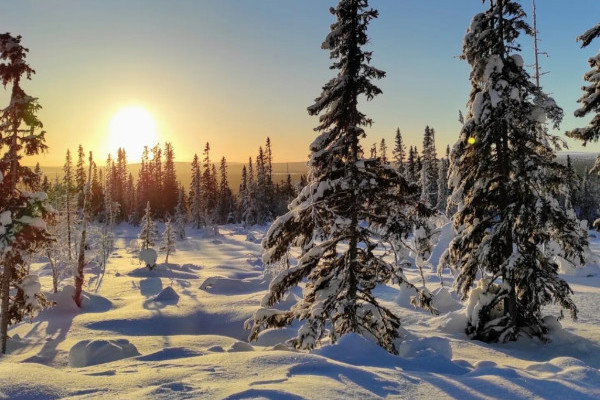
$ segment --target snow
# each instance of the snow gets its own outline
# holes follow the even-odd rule
[[[28,275],[23,277],[19,285],[20,289],[23,290],[26,304],[34,308],[38,308],[38,304],[35,295],[39,293],[41,289],[41,286],[38,275]]]
[[[140,262],[142,262],[148,266],[149,268],[153,268],[155,266],[157,258],[157,252],[153,249],[149,248],[149,249],[140,250],[138,258]]]
[[[1,213],[0,214],[0,225],[6,226],[12,223],[11,213],[12,212],[8,210]]]
[[[100,364],[107,363],[129,357],[139,355],[137,348],[126,339],[108,340],[84,340],[77,343],[69,350],[69,365],[72,367],[82,367]]]
[[[325,342],[310,352],[291,350],[285,342],[296,335],[300,323],[281,329],[264,330],[256,342],[248,343],[244,322],[256,313],[277,314],[276,308],[261,309],[260,304],[268,289],[260,244],[246,238],[262,239],[267,227],[245,229],[234,224],[220,227],[219,238],[191,228],[167,266],[159,265],[151,272],[138,264],[137,254],[128,252],[127,244],[139,229],[121,224],[115,230],[115,248],[104,270],[87,267],[82,308],[74,306],[72,278],[60,282],[59,293],[47,295],[57,305],[40,313],[35,319],[9,327],[8,355],[0,356],[0,398],[17,399],[93,398],[224,399],[256,398],[307,399],[374,398],[447,399],[542,399],[557,398],[590,400],[600,398],[600,317],[596,309],[600,298],[600,238],[591,237],[591,251],[583,268],[561,265],[561,277],[570,283],[580,312],[578,321],[557,320],[557,308],[547,307],[550,344],[526,337],[507,344],[490,344],[469,340],[465,332],[467,303],[461,303],[449,284],[454,276],[446,267],[441,277],[444,287],[435,278],[443,247],[453,238],[449,228],[442,227],[439,241],[428,261],[431,269],[426,287],[435,295],[433,302],[441,314],[436,317],[412,307],[407,299],[415,292],[392,285],[379,288],[376,295],[402,319],[401,339],[396,343],[400,356],[389,354],[367,338],[354,334],[343,335],[336,343]],[[30,276],[22,283],[30,295],[39,283],[43,292],[53,287],[46,260],[32,263]],[[409,267],[403,272],[412,283],[420,283],[420,273]],[[285,296],[285,307],[293,306],[301,294],[301,289]],[[473,308],[485,301],[480,291]]]

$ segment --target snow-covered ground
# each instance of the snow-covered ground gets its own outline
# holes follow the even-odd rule
[[[437,295],[436,304],[442,313],[436,318],[409,305],[410,294],[396,287],[378,288],[378,295],[402,317],[404,340],[400,346],[400,356],[391,355],[360,336],[347,335],[334,345],[325,344],[313,352],[300,352],[289,349],[282,344],[298,327],[267,331],[254,343],[248,343],[244,323],[256,310],[268,287],[268,279],[264,279],[260,242],[265,229],[245,230],[238,226],[221,227],[218,235],[203,231],[189,231],[186,241],[177,243],[177,252],[170,256],[168,265],[161,264],[165,257],[159,254],[158,266],[152,271],[139,264],[138,255],[126,247],[137,234],[135,228],[123,225],[116,228],[116,247],[104,272],[97,267],[86,269],[85,299],[81,311],[70,300],[70,281],[62,282],[63,291],[54,297],[56,307],[44,311],[32,321],[11,327],[9,331],[8,354],[0,357],[0,399],[106,398],[117,399],[162,398],[185,399],[353,399],[357,398],[454,399],[600,399],[600,268],[596,265],[569,271],[563,277],[571,284],[580,313],[580,320],[555,322],[549,344],[526,338],[514,343],[491,345],[468,339],[462,331],[465,323],[464,308],[448,286],[453,276],[447,270],[443,275],[446,288],[441,288],[434,272],[428,276],[429,288]],[[31,268],[39,274],[43,290],[51,289],[50,269],[46,263],[37,263]],[[285,299],[286,306],[291,305],[301,293],[297,291]],[[600,239],[593,239],[593,251],[600,255]],[[417,271],[405,271],[416,283],[420,279]]]

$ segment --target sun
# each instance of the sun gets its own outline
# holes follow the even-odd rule
[[[117,149],[121,148],[125,149],[128,162],[140,162],[144,146],[152,147],[158,143],[158,138],[156,125],[152,116],[146,109],[138,106],[129,106],[121,109],[113,115],[110,121],[109,128],[109,147],[111,154],[116,154]]]

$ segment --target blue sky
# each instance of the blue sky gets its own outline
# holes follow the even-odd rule
[[[215,160],[224,154],[231,161],[246,161],[270,135],[276,161],[305,161],[318,119],[308,116],[306,109],[319,94],[324,83],[331,77],[329,54],[319,48],[333,18],[327,9],[336,2],[328,0],[218,0],[176,1],[131,0],[125,1],[26,0],[0,3],[0,17],[5,31],[23,35],[23,44],[30,49],[29,61],[38,73],[25,89],[40,100],[50,151],[40,162],[48,165],[61,163],[68,144],[72,152],[80,142],[86,150],[97,150],[102,160],[113,144],[107,143],[107,129],[111,116],[124,106],[135,104],[146,108],[156,120],[160,137],[173,143],[178,161],[188,161],[210,141]],[[370,5],[380,11],[380,17],[369,25],[370,49],[374,52],[373,65],[387,72],[387,77],[378,83],[385,93],[361,108],[375,121],[364,143],[365,148],[385,137],[391,145],[396,127],[400,128],[407,144],[420,146],[425,125],[436,128],[438,151],[457,139],[460,126],[457,120],[458,110],[464,110],[469,90],[469,66],[459,59],[464,34],[471,18],[486,7],[478,0],[371,0]],[[587,68],[587,59],[600,49],[600,40],[583,51],[575,41],[576,36],[600,21],[600,0],[538,0],[538,23],[542,49],[551,56],[541,58],[543,70],[550,72],[542,78],[542,85],[566,112],[561,132],[585,123],[572,117]],[[527,64],[533,62],[532,40],[524,39],[522,54]],[[600,144],[589,144],[585,151],[600,151]],[[529,16],[532,2],[525,0],[523,6]],[[582,150],[580,145],[570,141],[572,150]]]

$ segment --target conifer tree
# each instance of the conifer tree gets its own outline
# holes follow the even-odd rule
[[[246,176],[247,181],[246,184],[246,189],[244,192],[244,196],[242,200],[242,221],[245,226],[253,225],[257,224],[258,219],[257,214],[258,214],[257,197],[256,198],[257,186],[254,177],[254,170],[252,158],[250,156]]]
[[[136,205],[136,186],[134,178],[132,173],[129,173],[126,182],[124,186],[124,191],[123,196],[124,206],[127,211],[127,214],[123,213],[123,216],[126,216],[128,223],[132,224],[136,223],[135,213]]]
[[[449,161],[450,149],[447,145],[446,152],[446,157],[439,160],[439,166],[437,186],[438,193],[437,198],[436,209],[442,213],[444,213],[448,215],[452,215],[452,210],[447,210],[448,201],[447,201],[450,194],[450,191],[448,187],[448,179]]]
[[[183,240],[186,236],[185,229],[187,216],[185,196],[185,191],[183,187],[180,187],[178,193],[178,202],[175,209],[174,224],[174,229],[176,236],[177,240]]]
[[[261,309],[255,314],[250,338],[254,340],[263,328],[287,326],[297,319],[304,322],[292,344],[298,348],[313,348],[328,332],[333,343],[343,334],[355,332],[372,338],[385,349],[393,353],[398,352],[394,340],[398,338],[399,318],[379,303],[373,293],[374,287],[385,282],[406,283],[399,266],[390,264],[374,251],[381,238],[375,231],[386,236],[390,230],[399,235],[407,234],[409,228],[405,213],[417,201],[415,187],[407,185],[394,169],[381,163],[381,159],[364,159],[359,139],[365,136],[364,128],[373,122],[357,109],[358,98],[363,95],[368,101],[382,91],[370,81],[384,77],[385,73],[369,65],[372,53],[361,49],[367,42],[366,28],[370,20],[377,17],[377,11],[368,8],[368,0],[342,0],[330,11],[337,18],[322,46],[334,60],[332,69],[339,71],[337,76],[324,85],[322,93],[308,109],[310,115],[320,115],[316,130],[320,133],[310,146],[310,182],[290,205],[290,211],[275,221],[263,241],[265,265],[275,263],[287,256],[290,245],[301,244],[301,255],[296,266],[286,269],[273,279]],[[289,310],[270,309],[292,288],[306,279],[304,298]]]
[[[399,128],[397,128],[395,136],[395,145],[393,151],[393,157],[395,162],[396,162],[399,173],[405,174],[404,162],[406,155],[406,148],[403,142],[402,136]]]
[[[92,166],[91,196],[90,201],[90,212],[92,216],[98,216],[103,209],[104,200],[104,196],[103,189],[99,175],[97,166],[95,161]]]
[[[386,142],[384,138],[382,138],[380,142],[379,149],[379,151],[382,163],[386,163],[385,164],[389,163],[388,157],[387,154],[387,146]]]
[[[110,174],[111,172],[111,191],[112,189],[111,199],[119,205],[119,213],[117,216],[117,222],[127,220],[132,210],[129,207],[129,203],[126,194],[126,187],[128,174],[127,169],[126,151],[122,148],[117,148],[117,158],[116,163],[111,163]]]
[[[178,201],[178,185],[176,176],[174,158],[175,158],[172,143],[167,142],[164,149],[165,159],[163,171],[162,197],[163,197],[165,215],[174,215],[176,206]]]
[[[205,224],[203,203],[202,196],[202,178],[199,161],[197,154],[194,154],[191,169],[191,179],[189,195],[190,209],[190,220],[193,225],[197,229]]]
[[[77,261],[77,266],[74,278],[75,288],[73,298],[77,306],[81,308],[82,304],[82,300],[81,295],[83,290],[85,259],[85,253],[87,230],[89,211],[88,203],[90,196],[90,189],[91,185],[90,181],[91,177],[91,167],[93,162],[92,153],[91,151],[89,154],[89,168],[87,185],[82,188],[83,198],[81,219],[82,219],[79,245]]]
[[[576,317],[577,309],[571,298],[572,291],[567,283],[558,276],[558,265],[545,249],[552,243],[560,247],[562,257],[582,260],[582,250],[586,243],[586,236],[573,212],[562,208],[557,198],[565,189],[565,168],[554,160],[556,150],[561,148],[561,140],[548,134],[542,123],[546,118],[557,128],[563,112],[548,95],[535,85],[524,68],[516,40],[522,32],[531,33],[521,6],[513,0],[490,1],[488,11],[474,16],[464,40],[462,57],[470,64],[472,89],[467,106],[468,110],[459,140],[452,151],[450,179],[453,199],[459,206],[453,218],[453,225],[457,233],[449,248],[450,265],[459,270],[455,285],[464,298],[470,295],[467,332],[472,338],[488,341],[513,341],[522,333],[543,338],[547,331],[542,318],[542,307],[550,303],[556,303]],[[482,270],[484,275],[477,289],[473,289],[473,284]]]
[[[407,163],[406,168],[406,178],[409,182],[413,183],[417,183],[417,174],[418,170],[417,163],[417,150],[411,146],[409,148]]]
[[[33,178],[30,187],[33,191],[44,191],[42,188],[42,180],[43,175],[39,162],[37,162],[33,171],[35,176]]]
[[[152,182],[149,155],[149,150],[147,146],[144,146],[141,159],[140,169],[138,173],[138,177],[136,189],[136,202],[135,223],[139,222],[144,214],[144,208],[146,203],[151,200]]]
[[[85,156],[83,148],[80,144],[78,147],[78,159],[75,171],[75,193],[77,193],[77,206],[78,214],[80,217],[83,209],[83,199],[84,195],[83,192],[84,186],[86,182],[85,163]]]
[[[426,126],[423,139],[423,148],[421,160],[422,165],[420,175],[421,199],[433,208],[437,204],[438,190],[437,184],[438,182],[438,170],[437,159],[434,136],[435,134],[434,129]]]
[[[269,181],[269,176],[267,162],[268,162],[261,146],[259,149],[258,155],[256,158],[256,184],[253,201],[256,215],[255,214],[256,220],[253,222],[260,225],[272,220],[273,217],[272,212],[273,207],[272,202],[272,182]]]
[[[227,176],[227,165],[226,158],[222,157],[220,165],[220,182],[219,186],[218,209],[219,223],[226,223],[230,222],[230,214],[233,210],[232,209],[232,200],[233,196],[230,188]]]
[[[591,141],[597,141],[600,137],[600,96],[597,95],[600,91],[600,50],[597,55],[589,59],[590,70],[584,74],[584,79],[588,84],[582,87],[584,93],[578,101],[582,106],[573,113],[577,117],[583,117],[591,113],[596,113],[589,123],[587,127],[582,128],[578,128],[566,133],[570,137],[582,140],[584,145]],[[600,37],[600,22],[576,39],[581,42],[582,48],[587,47],[595,38]]]
[[[164,215],[164,205],[165,196],[163,196],[163,183],[164,175],[162,167],[162,150],[159,144],[156,144],[151,150],[152,156],[152,160],[150,160],[150,180],[151,184],[150,197],[150,201],[151,207],[155,216],[160,217]]]
[[[149,200],[146,205],[145,211],[144,215],[142,219],[142,224],[138,238],[140,241],[140,246],[142,250],[148,249],[156,245],[156,240],[158,236],[157,228],[153,219]]]
[[[168,264],[168,259],[170,254],[174,253],[176,249],[175,245],[176,239],[175,231],[172,225],[170,217],[165,222],[165,229],[162,236],[162,241],[160,250],[165,253],[165,264],[169,265]]]
[[[245,164],[242,168],[239,188],[238,191],[238,203],[240,206],[237,211],[237,221],[242,223],[243,219],[243,212],[245,205],[246,194],[248,186],[247,177],[247,170]]]
[[[71,247],[72,243],[72,215],[71,215],[73,207],[72,198],[72,194],[74,189],[73,180],[73,174],[72,161],[71,154],[69,149],[67,149],[64,166],[63,167],[63,181],[65,189],[65,213],[67,233],[67,241],[68,257],[70,261],[72,258],[72,251]]]
[[[42,124],[36,114],[41,108],[36,98],[26,94],[22,87],[22,80],[30,79],[35,72],[25,60],[28,50],[21,45],[21,37],[7,34],[0,34],[0,80],[4,87],[11,86],[10,103],[0,111],[0,266],[2,270],[0,285],[0,330],[1,352],[6,354],[7,334],[9,325],[22,321],[24,317],[31,316],[41,307],[47,304],[42,294],[36,292],[32,298],[31,286],[26,288],[23,280],[27,273],[24,260],[27,255],[48,244],[51,239],[44,222],[52,215],[44,192],[30,192],[22,190],[22,186],[31,187],[36,178],[35,173],[29,168],[21,165],[22,156],[39,154],[47,148]],[[36,283],[34,278],[27,281]]]

